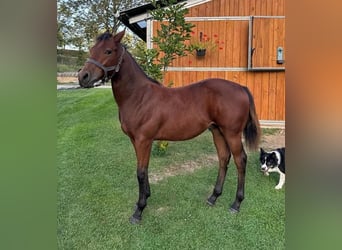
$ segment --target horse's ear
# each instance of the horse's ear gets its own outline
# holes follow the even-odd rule
[[[125,33],[125,30],[122,31],[118,33],[114,36],[114,41],[117,42],[121,42],[122,39]]]

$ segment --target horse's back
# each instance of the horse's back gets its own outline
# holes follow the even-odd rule
[[[210,78],[188,85],[184,87],[168,89],[169,95],[163,100],[169,99],[175,112],[175,116],[181,115],[184,116],[184,113],[191,113],[199,118],[202,117],[208,123],[221,120],[225,117],[234,121],[243,121],[247,120],[249,109],[249,100],[248,95],[243,86],[237,83],[218,78]]]
[[[201,95],[205,96],[210,99],[215,99],[215,102],[224,102],[225,106],[229,105],[235,105],[233,106],[248,104],[249,106],[249,101],[247,93],[242,85],[228,80],[217,78],[210,78],[201,81],[192,85],[189,85],[191,90],[198,93]]]
[[[159,98],[164,102],[168,100],[171,102],[177,102],[189,107],[192,105],[194,105],[198,107],[202,106],[202,109],[209,106],[215,107],[216,106],[224,106],[228,107],[237,106],[242,106],[249,107],[249,100],[248,95],[243,86],[237,83],[223,79],[217,78],[210,78],[194,83],[192,83],[186,86],[174,88],[161,88],[163,93],[159,93]]]
[[[212,89],[220,91],[221,90],[228,91],[228,93],[233,92],[238,92],[242,90],[243,90],[243,86],[235,82],[224,79],[218,78],[210,78],[206,79],[194,84],[194,85],[198,84],[200,86],[205,88]]]
[[[185,86],[181,87],[171,88],[170,90],[172,91],[181,93],[192,92],[196,91],[197,92],[202,92],[211,91],[224,93],[228,95],[231,94],[235,94],[239,92],[244,93],[243,86],[235,82],[230,81],[225,79],[217,78],[207,78],[209,79],[205,79],[198,82],[191,83]]]

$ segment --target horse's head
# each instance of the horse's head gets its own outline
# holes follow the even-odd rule
[[[113,36],[110,32],[105,32],[98,37],[96,42],[94,46],[90,49],[90,58],[88,58],[83,68],[79,71],[78,76],[79,83],[81,87],[88,88],[94,87],[94,83],[100,80],[104,80],[111,79],[114,74],[119,71],[120,67],[123,57],[125,51],[123,46],[120,45],[121,40],[125,34],[125,30]]]

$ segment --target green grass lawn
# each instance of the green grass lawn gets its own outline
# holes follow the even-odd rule
[[[152,155],[149,169],[151,173],[163,174],[169,166],[173,167],[195,161],[206,165],[190,173],[184,172],[165,178],[158,182],[151,184],[151,196],[144,211],[141,225],[132,225],[128,222],[138,195],[135,154],[129,139],[121,130],[118,118],[118,110],[110,89],[79,89],[77,90],[57,91],[57,173],[58,179],[57,198],[57,236],[59,249],[273,249],[285,249],[285,190],[274,190],[278,180],[278,175],[263,176],[259,170],[258,152],[249,152],[246,179],[245,199],[238,214],[232,214],[227,210],[235,198],[236,184],[236,170],[232,160],[230,164],[223,193],[213,208],[206,205],[206,199],[211,194],[217,175],[217,162],[205,160],[216,152],[209,131],[192,140],[181,142],[170,142],[168,150],[164,156]]]

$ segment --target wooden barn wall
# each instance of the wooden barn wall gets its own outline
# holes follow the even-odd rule
[[[254,50],[251,62],[251,67],[256,68],[268,67],[277,68],[284,68],[286,59],[283,52],[283,60],[285,60],[282,64],[278,64],[277,61],[278,48],[282,48],[286,52],[285,41],[285,18],[272,18],[254,17],[252,23],[252,37],[251,46]]]
[[[285,71],[248,71],[248,52],[249,16],[285,16],[284,0],[213,0],[209,2],[191,8],[188,17],[229,17],[226,19],[202,20],[190,21],[197,26],[193,29],[192,36],[196,37],[201,32],[211,39],[218,41],[217,48],[207,52],[206,56],[202,58],[196,57],[195,53],[175,60],[170,69],[165,76],[164,83],[168,83],[172,82],[174,87],[180,87],[208,78],[218,77],[237,82],[248,87],[251,91],[254,97],[259,120],[266,120],[285,121]],[[159,23],[153,22],[153,35],[159,27]]]
[[[190,9],[188,16],[197,17],[202,17],[225,16],[285,16],[285,0],[213,0],[207,3],[195,6]]]
[[[247,52],[248,44],[248,33],[249,21],[225,20],[223,21],[193,21],[191,22],[197,26],[193,30],[192,38],[196,39],[199,37],[199,33],[202,32],[204,36],[210,39],[215,43],[218,42],[217,47],[207,51],[205,56],[201,58],[196,56],[195,52],[187,56],[178,58],[172,62],[172,66],[175,67],[247,67],[247,62],[248,56]],[[153,26],[155,32],[159,28],[159,24],[155,23]]]

